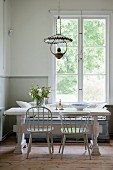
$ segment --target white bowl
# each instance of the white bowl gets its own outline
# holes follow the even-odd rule
[[[88,107],[88,104],[82,103],[76,103],[71,105],[77,109],[77,110],[81,111],[85,108]]]

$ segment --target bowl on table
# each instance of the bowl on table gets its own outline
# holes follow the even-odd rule
[[[88,107],[88,104],[84,103],[76,103],[71,105],[74,107],[79,111],[81,111],[87,107]]]

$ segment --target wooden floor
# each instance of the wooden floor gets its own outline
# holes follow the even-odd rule
[[[101,152],[101,156],[93,156],[91,161],[89,158],[88,154],[84,152],[84,148],[82,144],[66,144],[64,152],[64,156],[62,160],[60,160],[60,156],[58,153],[59,144],[54,143],[54,147],[55,153],[54,151],[53,159],[50,159],[48,153],[48,149],[44,143],[33,143],[32,148],[29,159],[26,159],[26,152],[27,148],[24,149],[23,154],[15,154],[13,153],[15,144],[16,142],[15,136],[11,136],[4,141],[0,143],[0,170],[113,170],[113,140],[110,141],[110,143],[99,143],[100,150]]]

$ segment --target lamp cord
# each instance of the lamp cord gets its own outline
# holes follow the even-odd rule
[[[58,34],[57,30],[58,32],[57,28],[57,24],[59,20],[59,26],[60,30],[59,34],[61,35],[61,23],[60,10],[60,0],[59,0],[58,5],[58,16],[56,20],[56,34]]]

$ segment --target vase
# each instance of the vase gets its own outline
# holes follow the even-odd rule
[[[39,106],[45,106],[45,99],[43,98],[39,98],[41,99],[36,99],[36,105]]]

